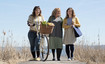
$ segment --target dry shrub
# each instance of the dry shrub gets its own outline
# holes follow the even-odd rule
[[[80,45],[81,46],[76,46],[76,47],[74,55],[75,53],[75,59],[82,61],[89,62],[87,63],[93,62],[90,64],[95,63],[102,63],[100,62],[105,63],[105,50],[103,49],[98,48],[94,48],[94,47],[95,46],[91,47],[87,45],[86,46]]]
[[[9,64],[15,64],[19,62],[20,61],[26,61],[30,59],[31,57],[31,56],[30,52],[29,47],[24,46],[22,47],[13,47],[12,44],[13,42],[14,44],[13,40],[14,42],[13,37],[13,33],[9,31],[9,33],[6,33],[4,30],[3,33],[0,46],[0,61],[5,62]],[[10,34],[10,35],[9,36],[9,34]],[[7,35],[8,35],[8,36],[7,37]],[[18,50],[18,48],[19,48],[19,49]]]
[[[26,61],[30,59],[31,58],[31,54],[30,53],[29,48],[25,47],[21,48],[21,50],[17,50],[17,49],[9,45],[6,45],[6,48],[5,46],[2,52],[1,50],[1,56],[0,54],[1,58],[1,59],[3,62],[7,62],[9,64],[15,64],[19,62],[20,61]]]
[[[32,58],[29,48],[29,47],[24,46],[18,50],[17,48],[12,46],[13,45],[11,45],[7,43],[12,43],[8,41],[6,41],[4,40],[6,38],[2,38],[4,39],[2,40],[3,42],[2,42],[0,42],[4,44],[4,43],[5,42],[8,42],[6,43],[5,43],[6,44],[3,49],[0,43],[0,60],[0,61],[5,62],[9,64],[15,64],[21,61],[26,61],[30,59],[31,58]],[[105,50],[100,48],[100,46],[96,48],[93,47],[95,46],[91,46],[91,47],[87,45],[78,45],[76,47],[75,45],[75,50],[74,54],[75,58],[73,59],[79,60],[85,62],[87,62],[87,64],[104,64],[105,62]],[[6,33],[4,31],[3,34],[5,37]],[[84,41],[81,41],[82,44],[83,44]],[[12,38],[11,39],[12,41]]]

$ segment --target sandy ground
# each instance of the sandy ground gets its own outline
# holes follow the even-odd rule
[[[86,64],[86,62],[81,62],[77,60],[69,61],[68,62],[67,58],[63,57],[61,57],[61,61],[52,61],[52,55],[50,54],[47,60],[48,61],[42,62],[44,61],[27,61],[17,63],[19,64]]]
[[[8,63],[4,62],[0,61],[0,64],[6,64]]]

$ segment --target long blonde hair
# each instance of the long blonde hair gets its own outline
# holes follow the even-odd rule
[[[59,11],[61,12],[60,8],[55,8],[53,11],[51,16],[55,16],[58,10]],[[60,15],[61,17],[61,14]]]

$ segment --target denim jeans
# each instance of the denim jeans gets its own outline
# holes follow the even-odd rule
[[[40,51],[39,47],[40,45],[40,32],[37,37],[37,32],[31,31],[28,32],[28,37],[29,39],[31,52]]]

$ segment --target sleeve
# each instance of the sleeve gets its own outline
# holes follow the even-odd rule
[[[80,24],[78,18],[76,18],[75,26],[78,27],[80,27]]]
[[[33,17],[30,15],[27,21],[28,26],[30,26],[30,24],[33,24],[34,25],[33,21]]]
[[[41,15],[42,19],[42,22],[45,21],[44,17],[42,16]]]
[[[64,19],[63,22],[62,27],[66,29],[70,27],[71,26],[66,25],[67,23],[66,24],[66,19]]]

